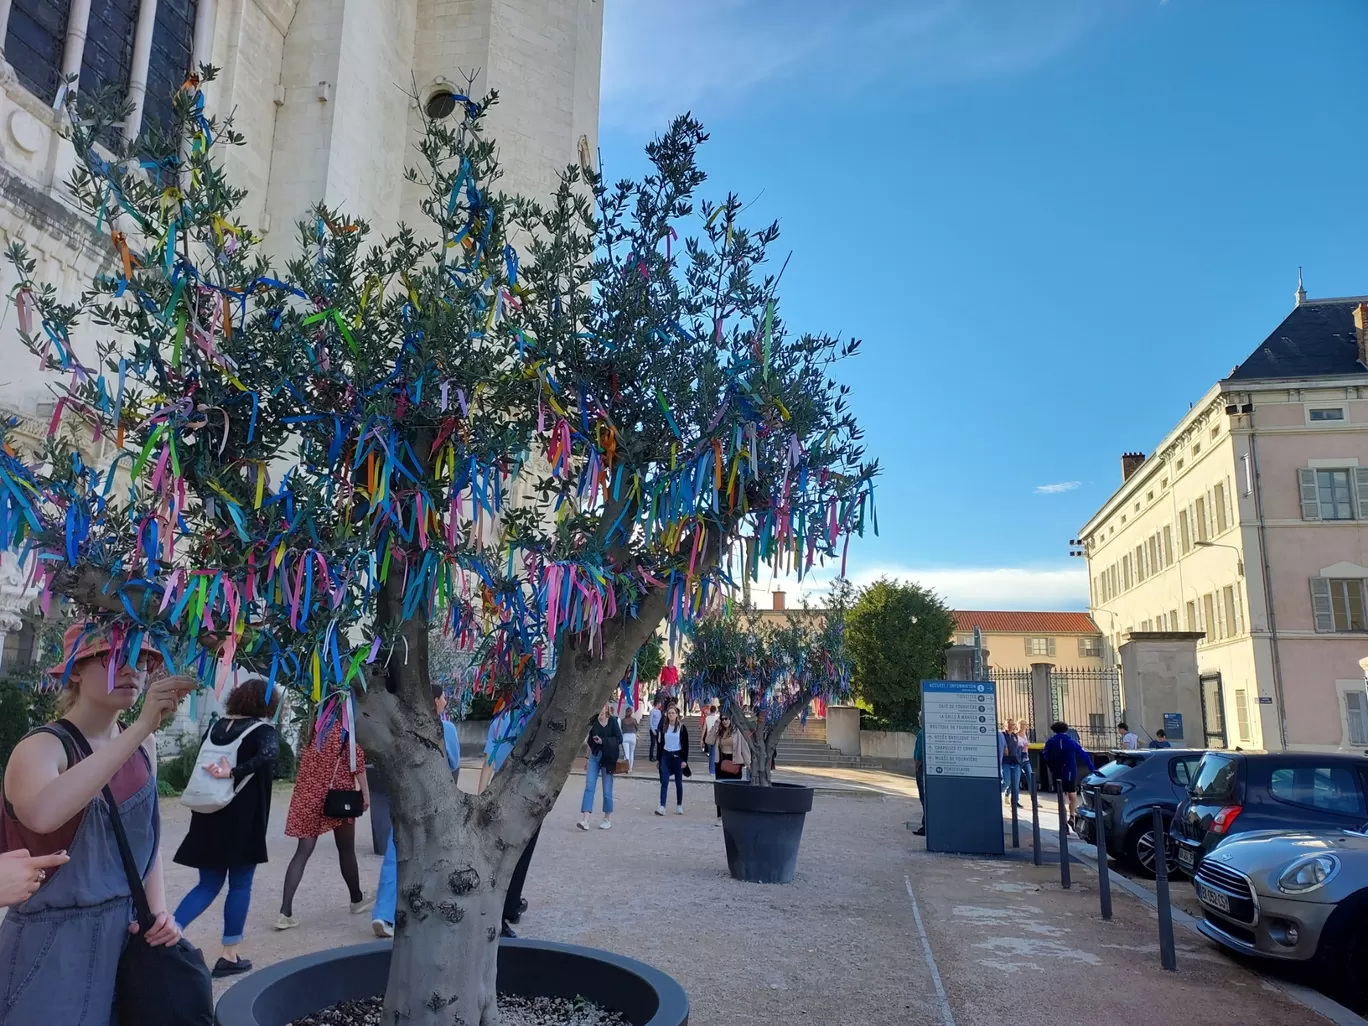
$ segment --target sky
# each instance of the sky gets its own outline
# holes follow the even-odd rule
[[[779,291],[789,327],[863,339],[862,355],[840,367],[882,472],[876,488],[881,534],[853,541],[848,574],[859,584],[886,574],[931,586],[957,608],[1080,609],[1087,605],[1086,567],[1068,555],[1068,541],[1120,483],[1120,453],[1151,450],[1193,402],[1265,339],[1292,307],[1299,264],[1311,297],[1368,294],[1368,4],[1361,0],[841,0],[606,0],[600,131],[602,168],[610,181],[643,171],[642,146],[677,114],[691,110],[712,133],[702,155],[708,196],[740,195],[757,225],[780,221],[777,262],[792,253]]]

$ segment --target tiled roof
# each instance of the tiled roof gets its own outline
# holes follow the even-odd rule
[[[1359,362],[1353,312],[1362,299],[1350,299],[1308,302],[1294,308],[1284,320],[1252,354],[1232,372],[1228,380],[1309,377],[1363,374],[1366,368]]]
[[[1020,634],[1059,634],[1064,633],[1095,634],[1100,632],[1087,612],[996,611],[955,611],[957,632],[970,632],[977,626],[981,631]]]

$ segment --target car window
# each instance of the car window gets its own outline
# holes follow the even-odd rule
[[[1144,759],[1131,756],[1119,756],[1098,769],[1098,775],[1105,777],[1113,777],[1123,773],[1139,765]]]
[[[1366,813],[1364,797],[1359,785],[1357,775],[1350,769],[1338,766],[1301,766],[1275,769],[1271,775],[1269,789],[1271,795],[1282,802],[1308,807],[1335,814],[1363,817]]]
[[[1196,776],[1189,786],[1189,792],[1192,797],[1203,800],[1225,800],[1234,796],[1237,768],[1237,759],[1208,754],[1202,758],[1196,770]]]
[[[1197,767],[1200,762],[1200,757],[1172,759],[1169,765],[1169,774],[1172,782],[1182,787],[1189,787],[1194,779]]]

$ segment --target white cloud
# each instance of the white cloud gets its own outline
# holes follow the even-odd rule
[[[1067,481],[1036,486],[1034,490],[1036,494],[1057,494],[1072,491],[1080,487],[1081,481]]]
[[[792,0],[780,5],[767,0],[619,0],[606,5],[602,73],[602,114],[606,123],[659,129],[672,114],[744,104],[758,85],[784,82],[810,94],[846,90],[887,74],[924,84],[1014,74],[1044,62],[1072,45],[1103,17],[1105,6],[1090,0],[1051,0],[1023,6],[1010,0],[849,0],[837,4]]]
[[[850,579],[859,587],[883,577],[914,582],[935,590],[952,608],[967,609],[1024,610],[1082,610],[1087,608],[1089,594],[1086,568],[1081,565],[1003,568],[971,567],[916,568],[876,565],[850,569]],[[818,599],[824,594],[836,573],[828,568],[805,578],[803,582],[780,579],[752,586],[752,598],[760,607],[768,604],[767,594],[777,590],[785,590],[790,605],[796,604],[801,598]]]

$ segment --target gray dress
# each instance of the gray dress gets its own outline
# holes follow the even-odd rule
[[[114,1007],[115,975],[133,917],[130,891],[105,802],[98,796],[88,807],[68,852],[70,859],[29,900],[11,908],[0,925],[0,1023],[11,1026],[119,1026]],[[143,787],[118,807],[135,860],[146,876],[157,851],[160,827],[155,775],[151,773]]]

